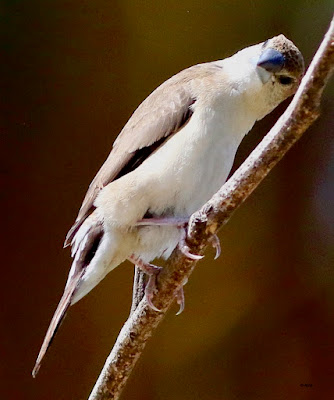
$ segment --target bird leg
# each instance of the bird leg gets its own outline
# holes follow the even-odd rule
[[[187,234],[186,227],[188,223],[188,218],[166,217],[162,217],[160,218],[143,218],[136,223],[136,226],[174,226],[182,229],[181,234],[181,239],[178,246],[183,254],[190,259],[195,260],[200,260],[205,256],[192,254],[186,242],[186,236]],[[149,276],[148,282],[145,289],[145,296],[148,304],[154,311],[162,311],[153,305],[152,301],[153,296],[156,289],[156,282],[157,276],[161,269],[161,268],[148,263],[144,263],[141,259],[135,259],[133,255],[128,259]],[[176,291],[175,296],[180,308],[176,315],[180,314],[184,311],[185,301],[183,288],[183,284],[182,287]],[[209,240],[209,241],[216,251],[215,260],[221,255],[221,248],[218,236],[214,233]]]
[[[186,238],[186,226],[188,222],[188,218],[166,217],[159,218],[146,218],[139,220],[136,224],[136,226],[175,226],[179,228],[184,228],[184,232],[183,232],[179,246],[180,250],[189,258],[194,260],[198,260],[203,258],[204,256],[199,255],[195,255],[190,252],[185,240]],[[213,234],[209,240],[210,243],[216,251],[215,260],[220,256],[221,252],[221,248],[219,239],[217,235]]]
[[[148,304],[154,311],[160,312],[162,311],[153,304],[152,299],[156,290],[157,290],[156,285],[157,276],[162,268],[149,263],[145,263],[139,258],[135,258],[133,254],[128,260],[133,263],[145,273],[149,276],[147,284],[145,288],[145,297]],[[179,310],[176,315],[181,314],[184,309],[185,301],[184,297],[183,284],[182,287],[178,289],[175,293],[175,295],[177,302],[180,306]]]
[[[166,217],[162,217],[160,218],[144,218],[137,221],[136,226],[150,226],[154,225],[159,226],[170,226],[183,227],[187,224],[189,219],[188,218]]]
[[[160,218],[146,218],[139,220],[136,224],[136,226],[174,226],[183,229],[181,239],[179,245],[181,252],[188,258],[194,260],[200,260],[205,256],[200,255],[196,255],[191,253],[189,248],[185,241],[186,237],[186,227],[189,220],[188,218],[166,217],[162,217]]]
[[[132,256],[128,258],[128,259],[145,273],[149,276],[147,284],[145,288],[145,297],[148,304],[152,309],[158,312],[162,311],[153,305],[152,299],[156,290],[156,284],[157,276],[159,273],[161,269],[162,268],[149,263],[145,263],[139,258],[135,258],[133,254]]]

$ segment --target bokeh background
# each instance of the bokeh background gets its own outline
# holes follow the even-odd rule
[[[260,1],[223,0],[145,1],[115,0],[29,0],[3,0],[0,5],[1,25],[1,177],[2,243],[0,358],[1,399],[86,399],[129,311],[131,296],[133,266],[126,264],[114,271],[90,294],[71,309],[50,350],[37,379],[33,380],[30,373],[49,322],[63,290],[70,264],[69,250],[62,250],[63,238],[75,217],[89,183],[108,154],[114,139],[138,104],[159,84],[178,71],[193,64],[223,58],[246,46],[283,32],[299,46],[308,64],[329,24],[333,2],[320,0]],[[173,309],[150,341],[123,394],[123,399],[145,400],[323,399],[334,398],[334,186],[334,146],[333,127],[334,87],[332,82],[325,91],[320,118],[220,232],[222,256],[214,263],[212,250],[199,264],[186,287],[186,310],[176,318]],[[243,143],[235,160],[238,166],[287,106],[287,102],[256,126]]]

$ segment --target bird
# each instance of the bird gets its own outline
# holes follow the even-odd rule
[[[160,269],[150,262],[157,258],[167,259],[179,244],[183,243],[183,250],[189,257],[198,258],[189,252],[183,242],[184,230],[183,225],[225,182],[231,169],[239,144],[255,123],[269,113],[284,100],[295,93],[304,73],[304,62],[302,54],[292,41],[281,34],[262,42],[245,48],[225,59],[195,65],[181,71],[157,87],[136,109],[116,139],[108,157],[89,186],[75,222],[67,235],[64,246],[71,245],[72,264],[63,295],[54,314],[37,358],[32,374],[35,377],[54,336],[69,307],[77,302],[89,292],[113,269],[128,259],[138,266],[151,276],[146,288],[146,300],[152,308],[158,311],[152,302],[152,294],[155,289],[154,278]],[[182,287],[177,297],[182,299]]]

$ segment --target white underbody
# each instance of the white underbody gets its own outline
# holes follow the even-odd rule
[[[180,229],[173,226],[147,226],[135,227],[136,222],[144,217],[148,211],[153,217],[177,217],[188,218],[206,202],[225,182],[232,166],[237,149],[242,139],[252,127],[256,120],[263,117],[263,111],[255,112],[246,105],[243,93],[238,91],[238,84],[234,84],[229,93],[217,91],[216,96],[208,101],[195,103],[194,112],[189,122],[137,168],[103,188],[95,201],[96,210],[83,224],[76,235],[75,241],[80,241],[85,234],[91,218],[99,218],[103,220],[105,233],[95,256],[87,267],[80,286],[71,303],[78,301],[104,278],[107,273],[131,256],[139,258],[145,262],[150,262],[158,257],[168,258],[179,242],[181,235]],[[254,69],[253,77],[248,77],[257,91],[262,84]],[[239,86],[246,85],[242,81]]]
[[[239,101],[240,97],[232,98],[219,109],[208,107],[200,111],[196,110],[187,125],[170,139],[135,170],[110,184],[102,190],[96,202],[97,210],[104,222],[105,234],[96,254],[86,271],[81,285],[72,302],[76,302],[90,291],[109,272],[130,256],[141,258],[146,263],[160,257],[168,258],[179,242],[181,233],[177,227],[169,226],[152,226],[134,227],[135,223],[145,215],[147,211],[152,215],[157,216],[189,217],[205,203],[224,183],[231,169],[237,149],[243,137],[251,128],[255,121],[255,116],[240,112],[243,108],[235,107],[235,101]],[[78,238],[90,222],[88,218],[78,232]],[[239,117],[235,115],[236,108],[239,112]]]

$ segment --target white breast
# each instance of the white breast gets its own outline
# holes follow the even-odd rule
[[[197,108],[189,122],[181,131],[176,134],[153,155],[138,169],[138,173],[148,174],[152,178],[153,171],[155,185],[150,210],[152,214],[170,214],[184,216],[189,216],[207,201],[221,186],[225,181],[231,169],[235,155],[241,140],[254,124],[255,118],[244,113],[242,107],[235,105],[241,99],[237,97],[215,107]],[[237,114],[235,110],[240,110]]]
[[[110,184],[101,191],[96,201],[97,209],[104,221],[106,231],[112,232],[121,228],[127,230],[131,227],[148,212],[156,217],[173,216],[189,218],[191,214],[201,207],[220,187],[225,181],[232,166],[236,152],[241,140],[254,124],[256,117],[245,112],[240,94],[231,95],[217,101],[205,102],[205,107],[197,104],[189,123],[167,141],[135,170]],[[180,230],[174,227],[159,226],[131,228],[131,235],[127,234],[126,240],[129,246],[129,257],[132,253],[148,262],[159,256],[168,257],[180,239]]]
[[[224,183],[231,169],[236,152],[241,140],[254,124],[256,118],[235,114],[233,105],[227,110],[208,108],[195,112],[188,124],[165,144],[138,169],[138,173],[147,175],[146,189],[150,198],[149,212],[154,215],[188,217],[205,203]],[[168,258],[180,239],[181,232],[176,227],[151,227],[139,228],[138,233],[139,242],[135,253],[145,261],[150,261],[157,257]]]

